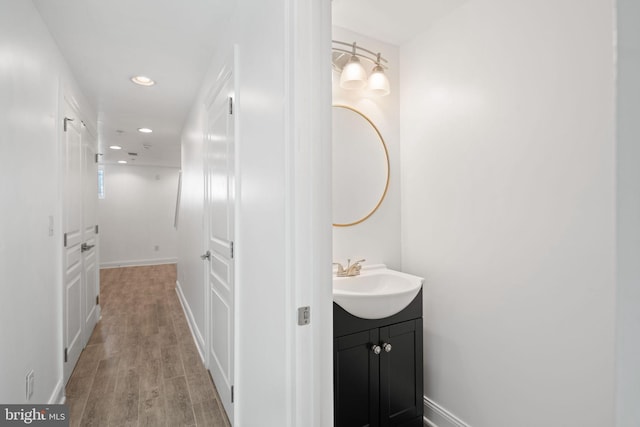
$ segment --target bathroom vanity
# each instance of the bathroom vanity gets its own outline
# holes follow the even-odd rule
[[[395,314],[382,318],[367,319],[355,316],[334,302],[333,306],[334,322],[334,427],[341,427],[423,427],[422,292],[421,288],[407,307]]]
[[[333,281],[334,347],[334,427],[423,427],[423,377],[422,292],[423,278],[387,268],[384,264],[362,265],[363,259],[352,264],[348,259],[345,267],[336,261]],[[358,225],[372,216],[380,207],[389,188],[391,164],[386,144],[379,130],[370,118],[361,112],[347,105],[333,105],[333,224],[336,229]],[[365,258],[364,249],[358,258]]]

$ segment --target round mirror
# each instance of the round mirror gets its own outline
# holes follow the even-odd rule
[[[340,227],[355,225],[367,219],[378,209],[384,198],[388,189],[390,167],[387,148],[381,134],[371,120],[358,111],[350,107],[341,105],[334,105],[333,112],[333,136],[332,140],[333,178],[333,225]]]

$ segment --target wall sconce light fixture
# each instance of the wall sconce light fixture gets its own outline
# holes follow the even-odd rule
[[[362,47],[357,46],[356,42],[348,43],[336,40],[332,40],[332,63],[333,69],[340,73],[340,86],[345,89],[362,89],[366,87],[370,91],[380,96],[384,96],[390,94],[390,89],[389,80],[383,71],[388,68],[385,63],[389,62],[381,56],[381,53],[375,53]],[[361,58],[374,65],[367,79],[367,73],[361,62]]]

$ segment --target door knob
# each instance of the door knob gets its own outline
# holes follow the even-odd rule
[[[207,250],[207,252],[199,257],[203,260],[210,260],[211,258],[211,254],[210,250]]]
[[[377,355],[379,355],[380,354],[382,349],[381,348],[379,345],[372,345],[371,348],[372,352]]]
[[[81,252],[85,252],[93,248],[96,245],[87,245],[86,243],[82,243],[81,246]]]
[[[389,352],[392,350],[392,345],[388,343],[383,343],[382,347],[384,350],[384,351],[388,353]]]

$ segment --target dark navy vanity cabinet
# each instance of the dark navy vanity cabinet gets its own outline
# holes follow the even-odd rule
[[[333,304],[334,322],[334,427],[422,427],[423,423],[422,290],[403,311],[383,319],[364,319],[353,316],[336,304]]]

